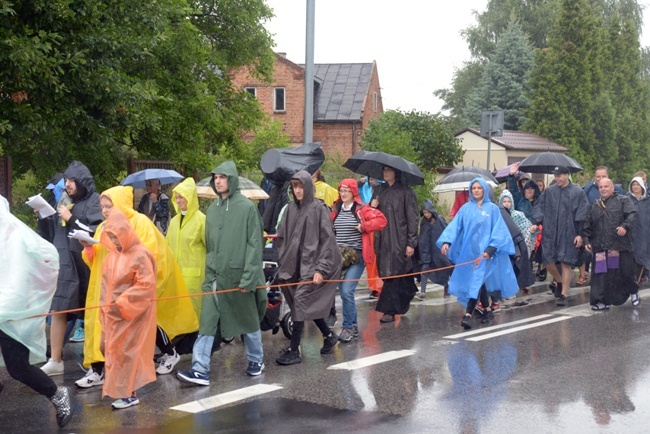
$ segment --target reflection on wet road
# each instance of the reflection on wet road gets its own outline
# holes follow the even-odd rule
[[[245,376],[246,356],[240,338],[213,355],[210,387],[200,387],[180,383],[173,375],[159,376],[157,381],[139,391],[140,405],[125,410],[113,411],[110,398],[101,399],[101,389],[75,389],[74,381],[84,375],[78,366],[84,344],[68,344],[64,356],[66,373],[54,382],[70,387],[75,416],[63,432],[148,432],[156,433],[225,432],[367,432],[380,433],[463,432],[591,432],[606,427],[613,432],[644,432],[650,413],[648,391],[650,387],[650,307],[650,290],[641,290],[642,304],[635,309],[629,304],[603,312],[591,312],[588,305],[588,289],[572,289],[568,307],[559,310],[545,288],[538,288],[537,292],[526,296],[527,305],[502,310],[491,324],[475,323],[475,328],[465,332],[459,324],[463,309],[454,301],[429,294],[426,302],[413,302],[409,313],[391,324],[379,324],[380,314],[373,310],[375,303],[361,290],[357,297],[361,335],[356,341],[337,345],[333,354],[321,356],[322,338],[313,324],[306,325],[302,348],[303,364],[279,367],[273,361],[289,341],[281,334],[263,333],[266,368],[260,377]],[[13,379],[0,367],[0,380],[6,387],[0,395],[0,425],[3,433],[55,432],[54,410],[48,401]],[[188,369],[192,361],[185,355],[176,369]]]

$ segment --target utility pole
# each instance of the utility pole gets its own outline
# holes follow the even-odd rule
[[[313,141],[314,82],[314,40],[315,18],[315,0],[307,0],[306,15],[306,40],[305,63],[305,88],[304,111],[304,143],[309,143]]]

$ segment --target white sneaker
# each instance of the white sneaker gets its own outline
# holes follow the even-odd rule
[[[41,367],[41,370],[49,376],[55,376],[64,374],[64,365],[63,361],[57,362],[54,359],[50,358],[46,364]]]
[[[180,361],[180,357],[174,348],[174,354],[172,355],[164,354],[160,360],[160,364],[156,369],[157,374],[162,375],[168,374],[172,372],[175,365]]]
[[[89,388],[95,386],[104,385],[104,373],[101,375],[94,371],[91,366],[86,373],[84,377],[74,383],[79,387],[84,388]]]
[[[638,293],[636,293],[631,295],[631,304],[634,306],[638,306],[640,303],[640,298]]]

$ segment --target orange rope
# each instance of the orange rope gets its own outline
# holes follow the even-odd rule
[[[410,273],[392,276],[382,277],[381,280],[386,280],[432,273],[476,263],[486,258],[481,258],[463,263],[453,265],[424,271]],[[216,291],[165,297],[151,299],[151,302],[163,301],[191,297],[196,297],[210,295],[222,294],[232,292],[241,291],[240,287],[239,288],[226,289]],[[52,312],[31,316],[26,319],[79,312],[92,309],[96,309],[106,307],[116,306],[116,303],[107,304]],[[312,281],[295,282],[280,284],[257,286],[256,289],[276,288],[300,285],[314,283],[313,279]],[[348,280],[334,279],[332,280],[323,280],[322,283],[358,282],[366,279],[350,279]]]

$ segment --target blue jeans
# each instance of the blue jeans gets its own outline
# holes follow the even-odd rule
[[[212,348],[214,341],[214,336],[203,335],[199,335],[193,346],[192,363],[192,369],[205,374],[209,374],[210,370],[210,359],[212,352]],[[243,339],[248,359],[250,361],[261,363],[263,360],[263,350],[261,336],[261,329],[257,331],[243,335]]]
[[[342,327],[349,329],[357,325],[357,313],[354,295],[354,292],[358,284],[358,280],[361,276],[365,268],[365,264],[361,250],[356,250],[360,259],[359,264],[350,265],[342,275],[341,280],[355,280],[351,282],[343,282],[339,283],[339,290],[342,301],[343,321]]]

